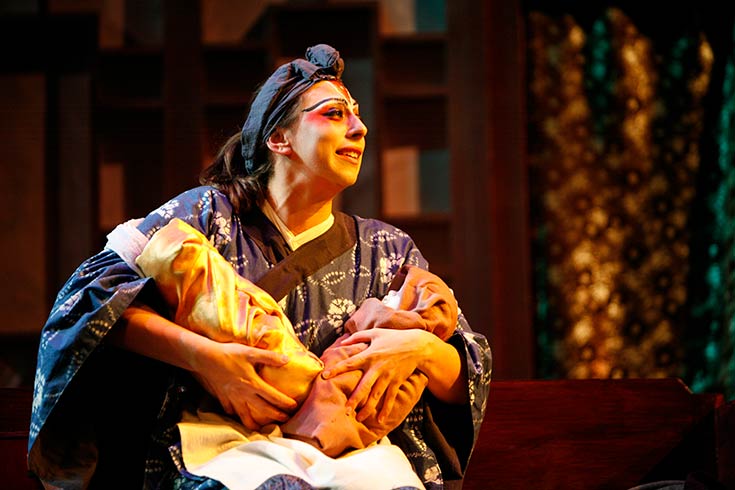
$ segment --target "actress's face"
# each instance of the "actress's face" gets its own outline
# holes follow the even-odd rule
[[[287,131],[291,144],[293,169],[307,179],[312,188],[335,194],[355,183],[360,169],[365,143],[366,127],[360,118],[358,105],[343,85],[327,81],[316,84],[302,95],[300,102],[300,114],[296,121]]]

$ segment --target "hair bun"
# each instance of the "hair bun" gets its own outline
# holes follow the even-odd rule
[[[310,47],[306,51],[306,59],[311,63],[321,68],[320,72],[338,77],[340,77],[344,69],[344,63],[340,56],[339,51],[326,44],[320,44]]]

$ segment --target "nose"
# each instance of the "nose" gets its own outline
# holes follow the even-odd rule
[[[349,128],[347,136],[351,139],[359,139],[365,137],[368,131],[367,127],[361,119],[353,113],[349,117]]]

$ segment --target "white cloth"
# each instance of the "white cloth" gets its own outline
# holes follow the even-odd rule
[[[113,251],[119,255],[139,276],[144,277],[144,275],[134,261],[142,252],[149,240],[143,233],[138,230],[137,225],[143,221],[142,217],[140,219],[133,219],[119,225],[111,232],[107,236],[107,241],[105,248]]]
[[[280,218],[267,199],[263,203],[261,210],[264,214],[273,224],[276,227],[293,252],[302,245],[318,237],[330,229],[333,224],[335,219],[333,214],[330,214],[327,219],[316,225],[296,235],[293,234],[284,222]]]
[[[424,489],[423,484],[415,473],[403,452],[386,438],[367,448],[354,451],[335,459],[327,456],[317,449],[302,441],[283,438],[277,425],[261,433],[250,431],[240,424],[212,413],[199,411],[198,415],[186,414],[182,422],[178,424],[182,442],[182,458],[188,472],[217,480],[232,490],[252,490],[272,476],[284,474],[297,476],[316,488],[324,488],[350,490],[388,490],[404,486]]]

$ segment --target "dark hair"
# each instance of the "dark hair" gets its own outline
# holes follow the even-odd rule
[[[258,152],[265,160],[255,168],[250,175],[247,170],[242,155],[241,132],[228,137],[228,139],[219,150],[212,164],[201,172],[199,182],[203,185],[211,185],[224,193],[228,198],[237,213],[243,213],[260,206],[265,198],[268,184],[273,171],[273,163],[270,157],[265,141],[258,142],[261,151]],[[279,127],[286,128],[290,127],[297,118],[300,98],[299,96],[288,109]],[[260,88],[257,89],[255,95],[259,92]]]
[[[240,132],[230,137],[219,150],[212,164],[201,173],[199,181],[204,185],[211,185],[226,194],[236,212],[245,212],[261,203],[265,195],[265,191],[272,169],[270,162],[261,166],[252,176],[247,173],[241,153]]]

